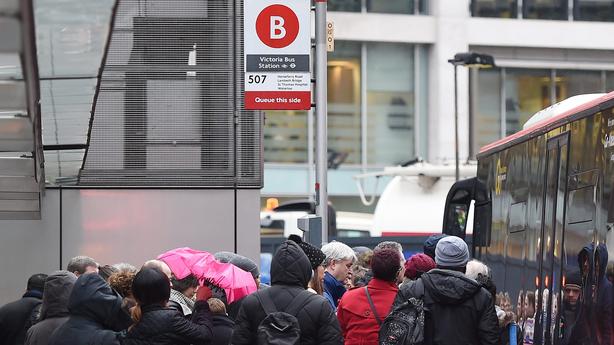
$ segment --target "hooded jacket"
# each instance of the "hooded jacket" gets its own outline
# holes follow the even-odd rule
[[[130,326],[131,320],[122,308],[122,299],[120,295],[113,291],[107,283],[97,274],[82,274],[77,280],[70,295],[68,304],[69,316],[68,320],[53,333],[49,342],[50,345],[119,345],[118,332],[124,330]]]
[[[73,273],[66,271],[57,271],[46,278],[41,311],[40,321],[28,330],[25,343],[27,345],[47,345],[53,332],[68,320],[69,315],[68,306],[69,297],[77,278]]]
[[[612,344],[613,336],[612,323],[613,325],[613,312],[614,304],[612,298],[612,284],[605,275],[608,262],[608,250],[604,243],[600,243],[597,247],[596,256],[599,261],[598,286],[596,316],[601,344]]]
[[[422,275],[423,276],[416,281],[402,285],[393,304],[393,309],[411,297],[420,298],[424,301],[427,312],[425,324],[425,338],[431,339],[430,343],[440,345],[494,345],[498,343],[498,321],[490,293],[475,281],[467,277],[462,273],[450,270],[434,269]],[[421,291],[420,285],[425,288]],[[418,280],[423,283],[418,285]]]
[[[41,302],[42,292],[35,290],[30,290],[24,294],[22,298],[18,300],[5,305],[0,308],[0,345],[4,345],[23,344],[25,339],[27,328],[30,324],[30,317],[33,311]]]
[[[257,329],[262,320],[267,316],[255,295],[269,294],[279,312],[290,308],[296,296],[306,289],[312,274],[311,265],[307,257],[299,246],[292,241],[285,241],[274,255],[271,265],[271,279],[272,285],[269,289],[260,290],[244,298],[242,303],[242,307],[235,321],[235,325],[231,343],[236,345],[256,343]],[[327,300],[316,294],[310,296],[304,306],[296,315],[301,329],[300,345],[315,344],[329,345],[335,344],[339,345],[343,344],[343,340],[337,319]]]
[[[603,345],[606,344],[611,344],[612,338],[613,307],[612,294],[612,285],[605,276],[608,259],[607,247],[603,244],[599,244],[596,249],[594,244],[589,244],[582,249],[578,256],[578,261],[583,279],[582,296],[580,300],[583,303],[579,307],[577,319],[576,323],[571,333],[571,338],[570,343]],[[599,269],[597,273],[591,268],[589,272],[585,272],[583,262],[584,258],[588,259],[589,267],[594,268],[595,266],[594,260],[597,260]],[[596,282],[596,297],[593,293],[593,285],[589,282]]]

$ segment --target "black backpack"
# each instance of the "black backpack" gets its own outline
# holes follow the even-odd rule
[[[418,279],[415,283],[419,298],[412,297],[392,310],[381,325],[379,333],[379,345],[421,345],[425,343],[425,322],[427,311],[424,305],[425,294],[422,280]]]
[[[278,311],[269,294],[265,291],[261,294],[255,294],[256,297],[267,315],[260,323],[257,329],[257,344],[262,345],[296,345],[300,343],[301,333],[299,322],[296,316],[301,309],[306,305],[310,297],[314,294],[306,290],[299,293],[290,304],[290,307],[285,311]]]

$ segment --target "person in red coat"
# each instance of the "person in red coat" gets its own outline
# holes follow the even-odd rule
[[[373,278],[366,287],[358,288],[346,292],[341,299],[338,308],[337,314],[346,345],[360,344],[365,345],[370,344],[377,345],[380,325],[389,313],[394,300],[398,292],[397,281],[401,272],[401,257],[398,250],[390,249],[382,249],[374,253],[371,263]],[[372,307],[367,296],[370,296],[373,305]]]

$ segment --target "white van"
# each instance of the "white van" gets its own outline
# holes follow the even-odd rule
[[[373,216],[373,227],[371,231],[371,236],[428,236],[442,231],[442,222],[447,194],[455,180],[455,163],[435,165],[424,162],[418,162],[405,167],[399,166],[385,168],[382,172],[368,173],[355,176],[363,203],[368,204],[375,197],[367,198],[361,185],[364,179],[393,176],[380,197]],[[476,176],[477,164],[470,162],[459,165],[460,179],[463,179]]]
[[[306,200],[301,200],[283,204],[271,210],[265,211],[261,211],[260,215],[261,227],[261,236],[266,237],[287,237],[292,234],[303,236],[303,231],[298,228],[297,223],[298,219],[308,214],[315,214],[315,208],[314,203]],[[336,224],[337,237],[369,237],[373,227],[373,215],[368,213],[350,212],[332,212],[329,217],[335,215],[334,224]]]

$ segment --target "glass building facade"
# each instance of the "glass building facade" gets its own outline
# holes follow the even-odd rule
[[[596,21],[609,22],[614,21],[614,0],[574,0],[570,2],[567,0],[472,0],[471,5],[471,12],[473,17],[510,18],[537,19],[548,20],[565,20],[588,21]]]
[[[356,0],[330,0],[328,3],[328,11],[356,12],[383,13],[394,14],[428,14],[428,0]]]
[[[518,132],[529,118],[537,112],[551,105],[576,95],[592,93],[600,93],[614,91],[614,71],[589,70],[541,69],[507,68],[483,69],[477,70],[471,74],[472,123],[474,123],[471,135],[473,142],[474,154],[483,146],[508,135]]]
[[[391,43],[368,43],[348,41],[343,41],[335,43],[335,51],[329,54],[328,63],[328,138],[329,154],[338,156],[344,165],[386,166],[402,163],[424,154],[426,150],[421,140],[426,131],[427,79],[426,48],[418,45]],[[309,146],[308,121],[308,111],[267,111],[264,135],[265,163],[307,163]]]

